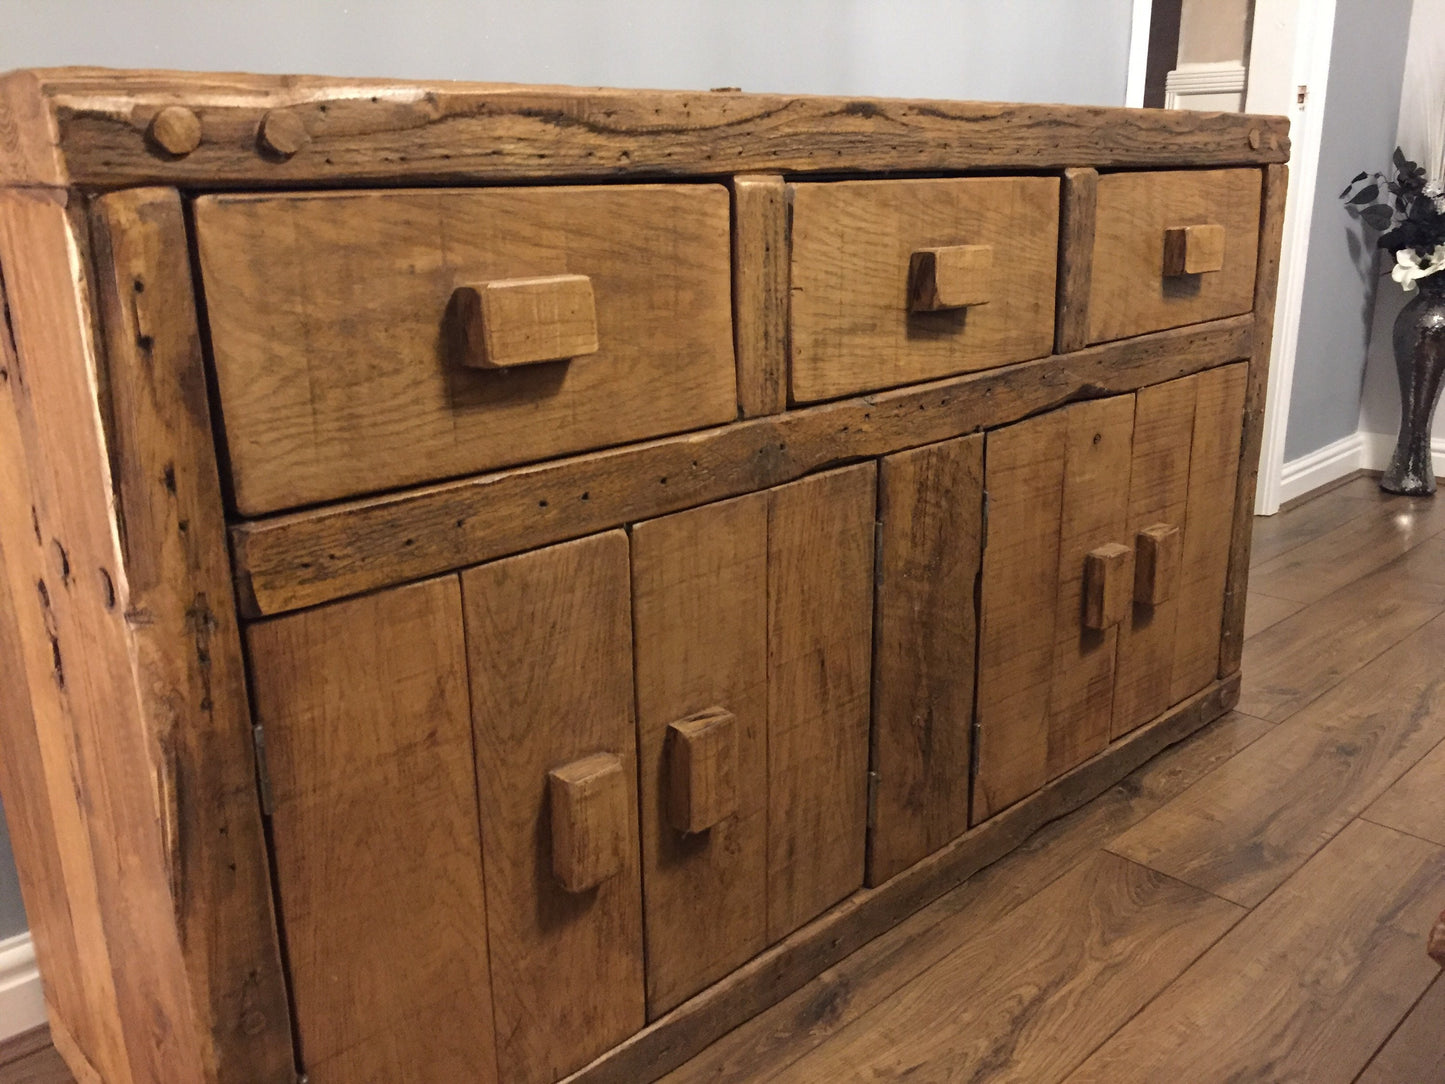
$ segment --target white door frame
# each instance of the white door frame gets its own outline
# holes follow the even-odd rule
[[[1143,107],[1144,100],[1152,8],[1152,0],[1133,0],[1131,23],[1131,35],[1124,105],[1128,107]]]
[[[1315,199],[1336,0],[1256,0],[1245,108],[1247,112],[1281,114],[1291,120],[1290,180],[1285,214],[1264,427],[1255,504],[1255,514],[1273,515],[1280,507],[1285,438],[1298,342],[1300,313],[1312,212]],[[1299,90],[1304,89],[1304,103],[1298,102]]]

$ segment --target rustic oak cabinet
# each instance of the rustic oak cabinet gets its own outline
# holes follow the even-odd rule
[[[1217,114],[101,71],[9,74],[0,86],[0,775],[57,1044],[80,1081],[239,1084],[653,1079],[1235,703],[1244,593],[1288,149],[1282,119]]]

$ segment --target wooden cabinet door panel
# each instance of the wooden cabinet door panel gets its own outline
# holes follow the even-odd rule
[[[879,483],[879,538],[871,758],[875,781],[874,816],[869,828],[867,884],[878,885],[962,833],[968,828],[976,637],[976,589],[981,557],[984,436],[975,435],[887,456],[881,460]]]
[[[273,803],[272,840],[302,1058],[310,1080],[320,1084],[497,1079],[484,899],[460,596],[455,576],[397,588],[252,625],[248,631],[257,717],[265,731]]]
[[[1198,375],[1198,379],[1178,600],[1178,617],[1171,670],[1170,703],[1185,699],[1216,678],[1233,517],[1248,366],[1235,364]]]
[[[556,1080],[644,1026],[642,915],[636,818],[629,562],[626,534],[615,531],[507,558],[461,573],[488,907],[487,916],[501,1079],[531,1084]],[[619,757],[627,785],[627,829],[620,870],[586,892],[568,893],[554,876],[548,773],[596,753]]]
[[[973,821],[979,822],[1041,786],[1047,779],[1049,688],[1053,665],[1055,615],[1058,594],[1059,522],[1064,490],[1067,419],[1064,411],[1055,411],[987,434],[985,476],[989,500],[988,538],[983,558],[978,674],[976,775],[972,800]]]
[[[1048,706],[1046,776],[1050,780],[1102,750],[1108,744],[1114,687],[1117,626],[1095,629],[1084,625],[1082,590],[1087,554],[1104,545],[1133,545],[1126,528],[1134,408],[1134,396],[1120,396],[1068,406],[1064,441],[1065,473],[1059,524],[1059,560],[1053,653]]]
[[[787,935],[860,886],[863,879],[866,823],[876,467],[869,462],[813,476],[769,492],[768,563],[768,938],[771,943]]]
[[[656,1017],[749,959],[766,946],[768,494],[759,493],[636,524],[631,537],[641,803],[641,818],[649,1016]],[[669,824],[670,725],[716,706],[733,715],[736,747],[736,813],[702,832],[686,834]]]

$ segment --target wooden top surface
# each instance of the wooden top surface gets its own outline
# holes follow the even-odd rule
[[[1121,168],[1276,163],[1289,157],[1287,119],[1226,113],[759,94],[730,91],[667,91],[65,68],[18,71],[0,77],[0,185],[115,187],[146,184],[231,188],[526,180],[545,178],[672,177],[760,172],[901,172],[1052,169],[1084,165]],[[187,154],[168,154],[149,133],[157,112],[182,105],[200,119],[200,144]],[[266,126],[287,155],[267,147]]]

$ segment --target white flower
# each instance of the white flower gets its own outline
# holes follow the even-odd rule
[[[1445,252],[1438,246],[1422,254],[1413,249],[1402,249],[1396,252],[1396,265],[1391,272],[1392,279],[1401,285],[1405,292],[1414,292],[1417,288],[1417,280],[1435,273],[1445,267]]]

